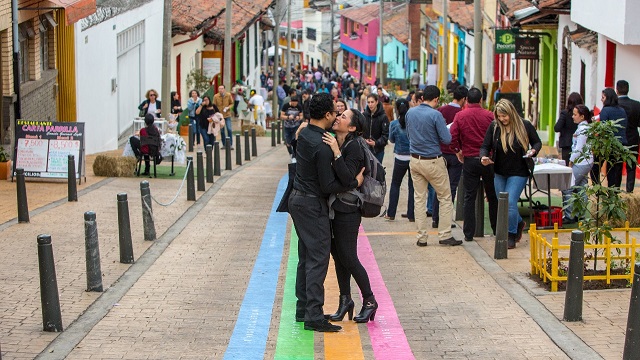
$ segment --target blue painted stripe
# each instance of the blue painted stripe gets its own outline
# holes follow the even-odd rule
[[[358,56],[366,61],[375,62],[377,58],[377,55],[366,55],[363,53],[341,42],[340,46],[344,49],[353,54]]]
[[[223,359],[263,359],[265,350],[275,298],[279,272],[283,254],[283,249],[288,218],[288,214],[275,212],[285,190],[288,180],[287,174],[280,181],[276,193],[261,245],[245,295],[240,309],[235,327]]]

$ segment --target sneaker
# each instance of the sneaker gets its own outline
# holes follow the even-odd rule
[[[419,239],[416,244],[418,246],[422,247],[426,247],[428,245],[426,241],[425,242],[421,242]]]
[[[390,221],[394,221],[395,219],[395,217],[385,215],[384,218],[385,220]]]
[[[416,219],[412,218],[407,219],[410,221],[408,222],[415,222],[415,220]]]
[[[338,332],[343,328],[340,326],[331,324],[330,322],[325,319],[314,321],[304,321],[304,330],[311,330],[319,332]]]
[[[464,240],[468,242],[474,241],[474,239],[473,238],[469,238],[465,237]]]
[[[521,240],[523,233],[523,231],[526,225],[526,221],[522,220],[518,223],[517,233],[516,234],[515,241],[518,242]]]
[[[401,214],[402,219],[403,218],[407,218],[408,216],[408,214],[404,213],[405,214]]]
[[[450,237],[450,238],[443,240],[441,240],[440,239],[439,244],[444,245],[448,245],[455,246],[463,244],[461,240],[457,240],[453,237]]]
[[[512,249],[516,248],[517,236],[516,234],[508,234],[508,249]]]

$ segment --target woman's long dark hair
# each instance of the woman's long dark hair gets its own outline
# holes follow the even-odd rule
[[[408,111],[410,107],[408,102],[405,98],[401,98],[397,100],[396,101],[396,108],[398,112],[399,116],[398,120],[401,128],[404,129],[406,128],[406,123],[405,118]]]
[[[364,116],[359,110],[355,109],[348,109],[352,111],[352,115],[349,126],[355,126],[356,130],[347,134],[344,142],[345,144],[350,141],[360,136],[362,136],[364,120]]]
[[[569,96],[567,100],[567,105],[566,109],[570,114],[571,115],[573,111],[573,108],[577,106],[577,105],[584,104],[583,98],[582,97],[579,93],[575,92],[574,92],[569,95]]]
[[[615,91],[611,88],[606,88],[601,92],[605,95],[605,99],[603,102],[603,107],[611,106],[613,107],[617,107],[618,105],[618,97]]]

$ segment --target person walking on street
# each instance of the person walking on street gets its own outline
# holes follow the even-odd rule
[[[360,186],[364,177],[360,174],[347,186],[343,186],[337,179],[332,168],[332,161],[345,161],[339,157],[335,159],[331,150],[323,141],[323,135],[332,125],[336,118],[335,106],[329,94],[318,94],[310,99],[310,111],[311,119],[308,126],[300,132],[297,142],[297,150],[298,158],[292,192],[288,202],[290,212],[298,237],[298,261],[295,290],[297,299],[295,321],[304,322],[304,329],[322,332],[335,332],[341,330],[340,326],[333,325],[325,319],[323,310],[324,298],[324,283],[328,269],[331,246],[331,226],[329,217],[328,198],[330,194],[344,192]]]
[[[283,122],[284,126],[284,138],[287,149],[292,159],[296,158],[294,153],[292,143],[295,138],[295,134],[303,120],[303,110],[302,105],[300,105],[297,97],[293,96],[290,101],[282,107],[280,118]]]
[[[420,79],[420,75],[417,70],[418,69],[414,69],[414,71],[411,77],[411,85],[413,89],[413,90],[417,91],[419,89]]]
[[[363,137],[369,146],[375,157],[382,163],[384,156],[384,149],[387,144],[389,132],[389,121],[382,104],[378,99],[377,94],[370,94],[367,98],[367,106],[364,113],[365,121],[363,131]]]
[[[441,145],[441,150],[446,163],[446,165],[449,177],[452,201],[456,198],[456,193],[462,171],[462,163],[456,155],[456,152],[451,149],[449,145]],[[460,112],[465,105],[467,98],[468,89],[463,86],[458,86],[453,93],[453,100],[449,104],[439,107],[438,109],[442,114],[449,129],[453,122],[456,114]],[[432,228],[438,228],[439,218],[439,199],[434,195],[432,215]]]
[[[575,124],[572,117],[574,107],[580,104],[584,104],[582,97],[579,93],[573,93],[570,94],[567,100],[566,108],[561,111],[558,119],[554,127],[554,131],[560,133],[559,142],[559,146],[561,149],[561,157],[568,166],[571,153],[572,142],[574,134],[577,128],[577,124]]]
[[[640,125],[640,102],[632,99],[628,97],[629,87],[629,83],[624,80],[619,80],[616,85],[616,90],[618,97],[619,106],[625,110],[628,119],[627,122],[626,131],[627,141],[631,151],[637,154],[639,146],[640,138],[638,132],[638,128]],[[627,163],[626,192],[633,193],[635,185],[637,163]]]
[[[626,135],[626,131],[628,119],[626,111],[620,106],[617,94],[612,88],[605,88],[602,92],[602,99],[603,107],[600,113],[600,121],[615,121],[619,120],[617,124],[622,127],[617,129],[616,136],[624,146],[628,146]],[[608,187],[620,187],[622,180],[622,171],[623,163],[621,162],[614,163],[608,159],[603,159],[598,163],[601,167],[603,160],[607,161],[607,170],[606,175]]]
[[[331,208],[330,215],[333,235],[331,245],[331,253],[334,259],[336,274],[340,292],[339,307],[335,314],[329,315],[329,321],[341,321],[348,312],[350,321],[353,315],[354,303],[351,297],[351,276],[355,279],[363,298],[361,311],[353,320],[358,323],[365,323],[374,319],[378,305],[375,299],[367,272],[358,258],[357,245],[361,216],[358,206],[358,196],[350,192],[331,195],[329,201]],[[335,160],[343,157],[344,161],[334,161],[334,167],[337,177],[343,185],[349,185],[365,165],[365,155],[360,144],[364,117],[358,110],[352,109],[343,112],[335,121],[332,128],[335,133],[335,137],[328,133],[323,134],[323,140],[331,147]]]
[[[464,189],[464,216],[463,233],[466,241],[472,241],[476,226],[475,209],[476,194],[482,180],[489,207],[489,219],[494,235],[496,230],[497,208],[497,199],[494,184],[494,165],[482,166],[479,156],[481,146],[488,128],[494,120],[494,114],[482,108],[480,104],[482,100],[482,93],[478,88],[473,88],[468,91],[467,101],[467,108],[457,113],[450,129],[452,140],[450,148],[456,150],[456,155],[463,166]]]
[[[492,122],[486,133],[480,151],[481,162],[485,167],[494,164],[495,177],[494,183],[495,193],[508,192],[509,215],[508,224],[508,248],[513,249],[522,236],[526,223],[521,217],[518,210],[518,201],[528,179],[532,174],[533,169],[529,166],[533,164],[531,157],[540,152],[542,144],[534,126],[527,120],[523,120],[518,114],[513,104],[505,99],[500,99],[496,105],[494,112],[497,121]]]
[[[189,115],[189,120],[191,124],[191,135],[193,138],[193,143],[199,145],[200,143],[200,133],[196,113],[196,109],[200,107],[202,100],[199,96],[199,92],[195,89],[190,91],[189,95],[191,95],[187,101],[187,108]]]
[[[440,146],[442,144],[451,144],[451,135],[442,114],[435,109],[441,92],[436,86],[428,85],[423,92],[416,92],[416,99],[419,105],[410,109],[406,115],[406,125],[410,146],[410,169],[414,187],[415,206],[418,210],[415,215],[418,230],[417,241],[417,246],[427,246],[428,233],[426,213],[422,211],[426,206],[427,185],[431,183],[441,201],[441,217],[438,230],[439,243],[445,245],[459,245],[463,242],[455,239],[451,233],[452,214],[453,208],[448,174]]]
[[[405,175],[408,174],[408,190],[407,211],[406,216],[410,222],[415,222],[414,209],[414,190],[413,183],[409,169],[410,159],[411,161],[409,142],[406,131],[406,114],[410,108],[409,103],[406,99],[401,98],[396,101],[396,108],[400,118],[391,122],[389,133],[389,141],[394,144],[394,164],[389,194],[389,204],[387,210],[387,214],[383,217],[389,221],[395,220],[401,184]]]
[[[218,93],[214,95],[213,104],[219,109],[223,116],[225,121],[224,128],[220,134],[223,146],[226,145],[226,138],[229,137],[231,149],[233,150],[233,135],[232,128],[231,107],[235,104],[231,94],[227,92],[224,86],[220,85],[218,88]]]

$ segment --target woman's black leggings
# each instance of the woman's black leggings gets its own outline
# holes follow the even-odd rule
[[[335,217],[332,221],[332,227],[333,235],[331,245],[331,253],[334,259],[337,279],[341,295],[351,295],[350,278],[353,277],[361,291],[363,298],[366,299],[373,295],[368,275],[358,258],[357,251],[357,244],[358,232],[361,221],[361,215],[358,211],[351,213],[344,213],[335,211]]]

